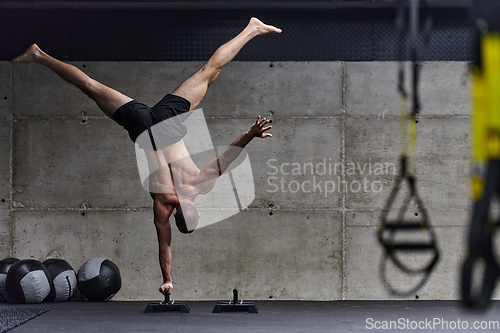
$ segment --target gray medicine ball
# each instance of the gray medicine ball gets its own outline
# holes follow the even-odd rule
[[[19,261],[19,259],[15,258],[6,258],[2,260],[0,260],[0,301],[5,302],[14,302],[14,300],[7,292],[5,286],[5,282],[7,275],[8,272],[10,268],[15,262]]]
[[[8,293],[17,303],[40,303],[46,298],[50,291],[51,287],[51,277],[49,272],[45,266],[39,261],[30,259],[20,260],[13,264],[7,274],[5,285]]]
[[[73,295],[76,289],[77,285],[77,279],[76,274],[74,270],[68,262],[62,259],[52,258],[54,259],[46,259],[43,263],[50,273],[52,278],[52,284],[50,292],[45,301],[66,301],[70,299]]]
[[[106,301],[112,298],[121,288],[121,276],[118,268],[114,263],[107,259],[98,257],[95,257],[88,260],[78,271],[78,289],[85,298],[91,301]]]

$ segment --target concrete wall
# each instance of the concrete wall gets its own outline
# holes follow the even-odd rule
[[[244,299],[359,300],[395,298],[384,288],[378,273],[382,250],[376,240],[376,232],[382,208],[395,178],[391,165],[397,165],[399,151],[398,99],[395,89],[397,63],[286,62],[274,63],[233,62],[227,66],[210,89],[201,105],[206,116],[214,145],[227,145],[250,126],[258,114],[272,119],[274,139],[254,140],[248,148],[254,176],[256,197],[248,209],[221,222],[185,235],[173,230],[173,274],[176,299],[208,300],[228,298],[236,286]],[[0,65],[0,255],[43,260],[50,257],[65,258],[76,270],[91,256],[107,257],[119,265],[124,286],[115,299],[157,299],[161,276],[157,260],[157,244],[152,218],[152,200],[141,187],[136,166],[134,146],[123,129],[102,114],[92,101],[48,70],[36,64],[10,66],[9,62]],[[421,95],[423,99],[422,117],[418,125],[418,170],[420,194],[429,211],[442,251],[442,259],[430,280],[418,293],[420,299],[457,299],[459,265],[465,252],[464,243],[469,207],[469,81],[466,63],[423,63]],[[203,63],[138,63],[80,62],[74,64],[97,80],[147,104],[153,104],[201,67]],[[402,288],[415,281],[392,272],[391,279],[395,287]],[[411,206],[408,214],[413,215],[415,207]],[[390,166],[381,171],[379,165]]]

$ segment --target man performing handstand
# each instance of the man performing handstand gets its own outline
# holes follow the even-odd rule
[[[272,32],[281,33],[280,29],[263,23],[256,18],[252,18],[245,29],[236,37],[220,47],[200,70],[151,108],[102,84],[91,78],[74,66],[62,62],[46,54],[34,43],[27,51],[12,61],[12,63],[26,63],[33,62],[46,66],[66,81],[77,87],[85,94],[95,101],[101,110],[109,117],[121,125],[128,131],[130,138],[145,150],[150,170],[149,183],[149,191],[153,199],[154,223],[156,228],[159,246],[159,260],[164,281],[158,290],[163,293],[167,289],[171,292],[173,288],[171,269],[171,226],[169,220],[171,214],[176,208],[175,221],[180,231],[184,233],[192,232],[197,225],[199,216],[194,205],[194,199],[199,194],[206,194],[213,188],[217,179],[236,158],[244,147],[255,137],[272,137],[267,132],[272,126],[265,127],[269,121],[259,116],[250,129],[238,137],[223,154],[210,162],[201,170],[192,161],[182,139],[186,133],[186,129],[182,122],[188,112],[196,109],[205,95],[208,87],[215,79],[223,68],[232,60],[243,46],[255,36]],[[162,122],[169,122],[160,136],[152,135],[152,128]],[[150,139],[150,146],[145,145],[141,146],[145,133]]]

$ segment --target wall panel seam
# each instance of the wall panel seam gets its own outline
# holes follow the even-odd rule
[[[9,187],[9,215],[8,219],[9,227],[9,256],[13,256],[14,239],[14,235],[13,204],[13,164],[14,126],[14,122],[13,117],[15,104],[14,106],[14,72],[13,67],[15,66],[10,66],[10,79],[11,77],[10,88],[11,96],[9,96],[10,100],[10,110],[8,118],[9,124]]]
[[[345,301],[347,297],[346,264],[346,189],[344,188],[342,192],[341,225],[341,259],[342,264],[341,273],[341,299]],[[346,63],[342,61],[342,91],[341,95],[342,101],[342,108],[341,112],[342,116],[341,125],[341,158],[343,165],[345,165],[346,155],[346,147],[345,132],[347,115],[345,111],[346,107],[347,75],[348,75],[347,70]],[[345,170],[342,170],[342,181],[345,181]]]

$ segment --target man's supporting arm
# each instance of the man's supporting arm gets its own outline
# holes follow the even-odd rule
[[[159,248],[159,260],[163,278],[163,282],[159,289],[162,294],[168,287],[170,294],[173,288],[171,270],[171,246],[172,236],[169,218],[173,210],[173,206],[164,204],[158,200],[154,200],[154,221],[157,233]]]

